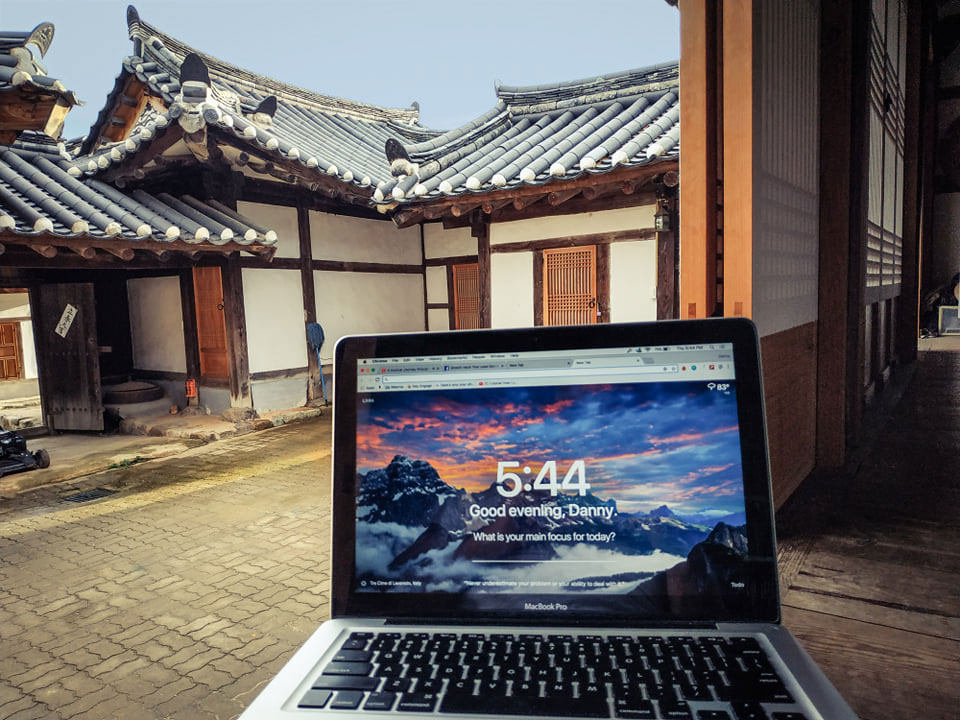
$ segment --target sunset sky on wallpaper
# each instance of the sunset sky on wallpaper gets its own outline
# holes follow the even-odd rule
[[[559,482],[574,461],[584,459],[591,493],[604,500],[615,499],[620,512],[647,512],[665,503],[678,515],[710,511],[742,512],[744,508],[734,392],[708,391],[705,382],[541,387],[448,391],[377,393],[358,409],[357,472],[384,468],[396,454],[429,462],[447,484],[472,492],[485,490],[496,480],[499,461],[518,461],[531,469],[531,482],[545,461],[556,460]]]

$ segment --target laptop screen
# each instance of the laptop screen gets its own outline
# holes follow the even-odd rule
[[[351,562],[348,593],[362,607],[444,614],[444,610],[556,621],[565,616],[605,618],[624,614],[636,619],[703,620],[730,618],[757,609],[758,555],[770,560],[769,533],[748,531],[740,377],[732,340],[692,338],[690,342],[654,342],[657,337],[622,333],[617,344],[559,343],[554,347],[525,348],[523,343],[497,343],[495,332],[466,352],[434,344],[389,349],[382,341],[350,355],[350,433],[354,450],[350,460]]]

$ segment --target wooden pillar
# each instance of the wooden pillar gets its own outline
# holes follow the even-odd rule
[[[865,334],[866,231],[869,179],[869,36],[871,24],[871,0],[853,0],[851,57],[850,114],[850,195],[848,209],[849,234],[848,239],[847,323],[846,358],[846,440],[848,447],[860,440],[865,392],[863,377],[866,347]]]
[[[848,303],[851,234],[850,212],[852,167],[851,142],[852,118],[852,78],[853,8],[848,2],[832,0],[821,4],[820,67],[820,107],[830,111],[820,113],[820,191],[819,225],[820,229],[817,346],[818,353],[816,461],[817,467],[839,467],[845,462],[847,409],[846,358],[848,351],[850,311]]]
[[[722,111],[723,135],[723,311],[726,316],[752,317],[753,263],[753,230],[755,175],[754,162],[755,150],[754,112],[756,94],[754,84],[754,55],[755,13],[754,0],[724,0],[722,19],[723,106]]]
[[[671,207],[672,203],[668,200],[662,198],[658,203],[658,214],[662,210],[667,211],[670,218],[670,230],[656,232],[657,246],[657,320],[677,318],[674,299],[676,287],[676,265],[675,261],[676,243],[675,225],[677,213]]]
[[[925,128],[924,115],[928,110],[924,105],[924,85],[927,75],[923,50],[929,29],[925,22],[924,3],[919,0],[907,0],[905,79],[906,83],[903,185],[903,197],[901,297],[897,307],[896,328],[896,354],[901,362],[913,362],[917,357],[917,340],[919,328],[920,272],[920,239],[922,199],[922,152]]]
[[[683,151],[680,158],[681,194],[680,233],[683,238],[680,261],[680,307],[677,316],[683,318],[708,317],[713,313],[717,300],[716,293],[718,142],[717,35],[717,4],[702,0],[678,0],[681,14],[680,113],[683,141]]]
[[[186,377],[197,380],[200,376],[200,358],[197,326],[196,305],[193,274],[192,268],[179,270],[179,278],[182,316],[184,336]]]
[[[224,298],[224,307],[229,365],[231,407],[253,407],[250,385],[247,337],[245,318],[242,276],[239,253],[235,252],[229,255],[225,265],[222,269],[222,275]]]
[[[480,210],[476,210],[471,217],[471,233],[477,239],[478,253],[478,275],[480,328],[491,328],[491,258],[489,228],[488,217]]]
[[[312,241],[309,220],[309,212],[303,205],[298,205],[297,210],[298,233],[299,239],[299,266],[301,283],[304,321],[304,341],[307,346],[308,373],[307,388],[307,402],[323,399],[321,379],[322,367],[318,360],[316,351],[310,346],[306,332],[307,324],[317,321],[315,291],[312,261]]]

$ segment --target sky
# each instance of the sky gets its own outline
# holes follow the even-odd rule
[[[134,0],[141,19],[195,49],[244,69],[319,93],[394,108],[405,108],[418,101],[421,123],[436,130],[457,127],[488,111],[496,102],[495,83],[524,86],[575,80],[679,59],[679,12],[662,0],[491,0],[468,2],[453,0],[269,0]],[[43,63],[51,76],[61,80],[85,105],[70,110],[63,134],[65,138],[83,137],[95,119],[122,68],[122,59],[133,52],[126,25],[127,0],[0,0],[0,30],[27,31],[44,21],[55,23],[55,37]]]
[[[363,407],[358,419],[357,464],[359,473],[385,467],[396,454],[431,463],[446,484],[472,492],[484,491],[496,480],[499,462],[520,462],[513,471],[532,484],[546,462],[556,461],[557,483],[562,481],[576,460],[583,460],[588,491],[602,500],[616,500],[620,512],[648,512],[666,503],[676,514],[694,514],[708,511],[743,512],[743,501],[736,402],[734,393],[706,392],[705,383],[649,383],[633,385],[535,387],[470,391],[378,393]]]

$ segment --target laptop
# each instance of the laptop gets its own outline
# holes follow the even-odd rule
[[[470,718],[582,717],[639,720],[844,720],[857,717],[785,627],[781,626],[774,528],[757,332],[749,319],[712,320],[343,337],[335,351],[331,618],[314,633],[240,717],[246,720],[404,716]]]

